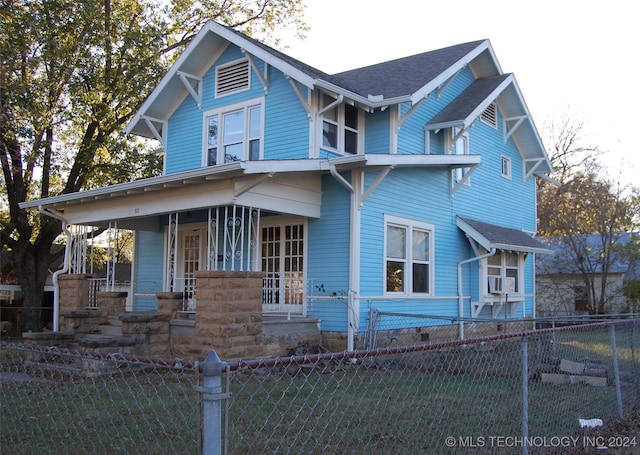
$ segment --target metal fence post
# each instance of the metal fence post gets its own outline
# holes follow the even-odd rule
[[[619,366],[618,362],[617,341],[616,342],[615,324],[612,323],[610,327],[612,347],[612,351],[614,374],[614,378],[616,389],[616,393],[618,409],[618,414],[621,419],[624,417],[623,408],[621,388]]]
[[[221,380],[222,374],[226,369],[226,363],[221,361],[215,351],[211,350],[204,362],[200,365],[203,376],[203,386],[195,389],[202,393],[202,455],[221,455],[223,444],[222,419],[222,411],[221,400],[228,398],[231,395],[222,393]]]
[[[529,411],[528,406],[528,383],[529,379],[528,358],[528,341],[526,337],[522,337],[522,342],[522,434],[524,443],[522,447],[522,455],[528,455],[528,446],[527,442],[529,434],[528,421],[528,415]]]

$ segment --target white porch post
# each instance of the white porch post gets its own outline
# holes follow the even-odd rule
[[[362,204],[361,197],[363,193],[363,170],[352,170],[352,184],[350,218],[351,227],[350,232],[349,277],[348,306],[348,342],[347,347],[348,351],[354,351],[354,339],[359,330],[360,308],[359,292],[360,288],[360,244],[361,222],[361,208]]]

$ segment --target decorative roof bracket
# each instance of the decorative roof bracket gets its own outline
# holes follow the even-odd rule
[[[275,174],[272,172],[260,175],[253,179],[237,190],[235,191],[233,196],[234,200],[245,193],[258,185],[265,180],[270,178]]]
[[[403,124],[411,115],[426,98],[427,97],[424,97],[410,107],[408,111],[400,118],[397,124],[395,129],[395,133],[398,134]]]
[[[167,121],[158,119],[144,115],[139,118],[145,121],[147,126],[153,134],[154,138],[160,142],[164,151],[166,151],[166,137],[164,136],[165,130],[166,132]]]
[[[268,87],[269,83],[268,78],[268,72],[267,70],[269,64],[265,63],[265,73],[267,73],[266,77],[260,72],[258,67],[254,60],[253,56],[244,49],[240,49],[247,58],[254,72],[258,77],[263,87],[265,93],[268,93]]]
[[[454,195],[458,190],[459,188],[467,182],[471,175],[479,166],[479,164],[475,164],[468,167],[466,166],[456,166],[459,167],[464,167],[469,170],[467,170],[467,171],[460,181],[459,181],[451,188],[450,192],[450,196],[452,199]],[[453,180],[453,175],[451,177]]]
[[[361,206],[369,196],[375,189],[384,179],[388,174],[396,166],[391,165],[383,168],[379,175],[376,178],[368,187],[363,193],[360,200]]]
[[[297,95],[301,102],[304,108],[309,116],[311,115],[311,107],[307,99],[301,91],[297,83],[293,78],[288,75],[284,75],[289,81],[294,91]]]
[[[527,117],[526,114],[522,116],[513,117],[509,118],[504,118],[503,123],[504,143],[506,143],[511,136]],[[508,122],[516,122],[510,127],[508,126]]]
[[[196,102],[199,109],[202,109],[202,78],[186,73],[182,71],[175,72]],[[196,81],[196,88],[193,87],[192,81]]]
[[[532,167],[532,168],[527,171],[524,176],[524,180],[526,180],[533,175],[538,167],[545,161],[544,158],[536,158],[534,159],[525,159],[523,163],[525,167],[526,167],[528,163],[535,163]]]
[[[344,98],[343,95],[338,95],[337,99],[333,102],[326,106],[322,109],[318,111],[318,115],[322,115],[327,111],[336,107],[342,102]]]

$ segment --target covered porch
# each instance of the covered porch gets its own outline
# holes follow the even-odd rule
[[[124,277],[117,270],[116,257],[113,253],[117,248],[119,230],[117,221],[110,223],[107,238],[97,242],[91,234],[98,228],[84,225],[70,227],[71,237],[68,273],[89,276],[85,308],[97,308],[99,292],[126,292],[128,296],[125,307],[127,311],[148,311],[158,309],[158,295],[170,295],[176,301],[174,318],[179,319],[193,319],[203,294],[198,292],[196,276],[197,272],[216,271],[260,272],[262,279],[262,313],[274,316],[306,316],[306,296],[312,289],[305,273],[305,241],[306,219],[277,214],[256,208],[235,205],[159,215],[158,220],[161,227],[158,232],[135,231],[133,262],[129,268],[130,276]],[[107,248],[108,254],[102,276],[97,277],[90,265],[96,243]]]
[[[322,166],[317,161],[309,163],[295,163],[295,170],[289,162],[239,162],[187,171],[53,197],[25,204],[25,208],[36,208],[42,213],[60,220],[67,238],[67,250],[64,267],[54,276],[54,288],[62,274],[86,274],[91,272],[88,267],[92,234],[96,229],[134,232],[134,253],[130,280],[116,280],[111,256],[106,268],[107,274],[93,284],[93,293],[105,291],[128,292],[127,311],[154,311],[157,307],[157,293],[162,292],[181,293],[182,301],[179,310],[185,318],[197,311],[200,297],[195,287],[195,273],[201,271],[262,272],[263,312],[304,315],[307,280],[305,273],[305,234],[307,219],[320,218]],[[54,332],[59,315],[55,314],[60,305],[57,291],[54,306]],[[95,305],[95,299],[88,296],[86,306]]]

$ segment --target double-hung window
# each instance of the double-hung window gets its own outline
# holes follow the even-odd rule
[[[385,216],[385,292],[396,294],[433,294],[433,258],[434,226],[428,223],[391,216]]]
[[[495,254],[487,258],[487,273],[489,281],[487,293],[512,294],[522,294],[520,281],[522,264],[521,259],[521,254],[513,252],[498,250]]]
[[[321,93],[320,98],[320,110],[322,117],[322,146],[346,154],[358,154],[359,139],[360,119],[359,109],[351,104],[338,102],[336,99],[326,94]]]
[[[205,112],[205,161],[207,166],[247,160],[259,160],[261,156],[263,130],[262,101],[253,101],[253,102],[230,106],[225,108]]]
[[[450,153],[456,155],[469,155],[469,137],[466,132],[460,133],[459,128],[451,128],[451,134],[448,145]],[[452,179],[454,186],[463,180],[463,179],[470,170],[470,168],[463,168],[459,167],[452,170]],[[469,184],[469,179],[467,179],[464,184]]]

